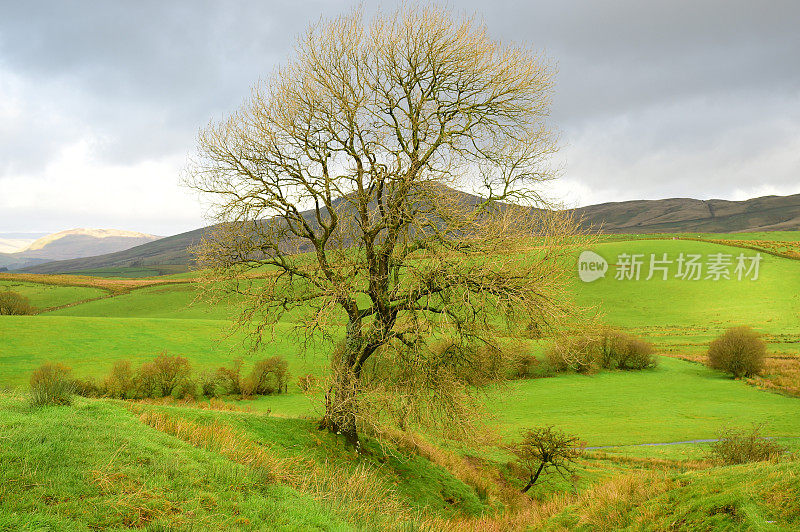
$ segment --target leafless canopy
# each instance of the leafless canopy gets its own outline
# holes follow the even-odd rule
[[[508,324],[557,321],[566,311],[563,292],[567,254],[571,251],[574,222],[552,211],[541,195],[541,184],[554,177],[547,160],[556,149],[556,139],[546,121],[553,83],[553,71],[544,58],[521,46],[500,44],[489,37],[481,23],[434,8],[408,8],[366,20],[360,11],[314,25],[300,41],[291,62],[254,87],[250,98],[230,118],[210,124],[199,136],[198,153],[188,173],[188,185],[210,196],[218,229],[206,237],[199,251],[199,265],[207,271],[212,286],[240,294],[243,302],[240,325],[255,326],[257,335],[287,314],[307,332],[341,337],[343,323],[345,340],[334,356],[335,380],[328,393],[326,424],[356,442],[358,381],[365,362],[381,346],[394,343],[419,352],[432,333],[484,340],[497,335],[497,316],[506,316]]]

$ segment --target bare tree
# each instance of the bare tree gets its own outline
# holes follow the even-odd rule
[[[551,427],[540,427],[525,431],[521,442],[511,449],[517,456],[519,463],[529,476],[528,484],[521,490],[524,494],[535,484],[541,474],[552,468],[563,477],[573,472],[572,465],[583,453],[584,445],[577,436],[572,436]]]
[[[549,208],[541,193],[541,184],[555,176],[547,161],[556,149],[556,138],[547,123],[553,71],[544,59],[521,46],[503,45],[489,38],[483,25],[435,8],[405,9],[366,21],[360,11],[313,26],[299,42],[293,60],[253,88],[250,98],[230,118],[211,124],[199,134],[198,153],[188,171],[187,184],[212,198],[216,230],[205,236],[197,258],[210,286],[224,294],[237,293],[243,302],[238,324],[251,330],[256,341],[288,313],[309,337],[345,338],[334,351],[322,425],[358,446],[358,430],[369,410],[364,401],[390,389],[404,396],[393,402],[399,417],[420,409],[447,411],[418,399],[420,390],[438,404],[456,404],[461,393],[435,374],[426,341],[445,334],[467,347],[496,340],[502,327],[555,323],[569,311],[563,284],[575,241],[573,221]],[[412,369],[402,381],[366,392],[362,375],[366,363],[377,351]]]

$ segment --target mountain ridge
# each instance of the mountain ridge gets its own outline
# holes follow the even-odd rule
[[[800,193],[789,196],[766,196],[740,201],[712,199],[700,200],[689,198],[670,198],[658,200],[632,200],[606,203],[570,209],[580,220],[585,229],[611,234],[632,233],[732,233],[750,231],[777,231],[800,230]],[[201,236],[210,227],[205,227],[163,238],[118,252],[92,257],[46,263],[25,268],[19,271],[34,273],[64,273],[102,268],[156,266],[180,266],[188,268],[192,260],[188,248],[199,243]],[[472,198],[470,194],[460,193]]]
[[[0,253],[0,267],[19,269],[49,262],[98,256],[120,251],[139,245],[155,241],[161,237],[133,231],[113,229],[98,229],[78,228],[58,232],[43,236],[31,242],[20,251],[14,251],[10,253]]]

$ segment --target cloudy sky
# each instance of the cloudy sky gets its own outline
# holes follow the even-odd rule
[[[118,228],[168,235],[204,225],[202,206],[194,195],[177,184],[200,127],[238,107],[254,82],[286,59],[298,34],[316,19],[350,10],[353,2],[291,0],[287,1],[147,2],[0,0],[0,232],[56,231],[76,227]],[[800,1],[760,1],[507,1],[448,2],[456,11],[478,12],[497,38],[525,42],[546,52],[559,66],[552,118],[562,133],[563,176],[553,193],[574,206],[628,199],[678,197],[741,199],[762,195],[800,193]]]

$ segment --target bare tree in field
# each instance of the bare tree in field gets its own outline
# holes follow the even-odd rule
[[[471,364],[475,355],[512,329],[556,323],[570,310],[563,292],[574,244],[574,222],[552,211],[541,196],[541,185],[554,177],[547,160],[556,149],[554,135],[547,123],[553,71],[543,58],[520,46],[504,45],[490,39],[482,25],[433,8],[407,9],[366,20],[359,11],[312,27],[299,43],[291,62],[254,87],[250,98],[229,118],[209,125],[199,136],[198,153],[188,172],[188,185],[210,196],[218,229],[206,236],[199,250],[199,264],[207,273],[210,287],[241,297],[240,325],[251,329],[257,339],[279,320],[293,320],[309,336],[345,337],[334,350],[322,425],[359,446],[359,429],[376,420],[368,416],[394,416],[405,423],[463,417],[463,389],[452,368]],[[366,362],[379,355],[396,369],[390,379],[364,379]],[[457,346],[443,358],[428,347],[445,337]],[[370,400],[382,396],[382,408]]]

